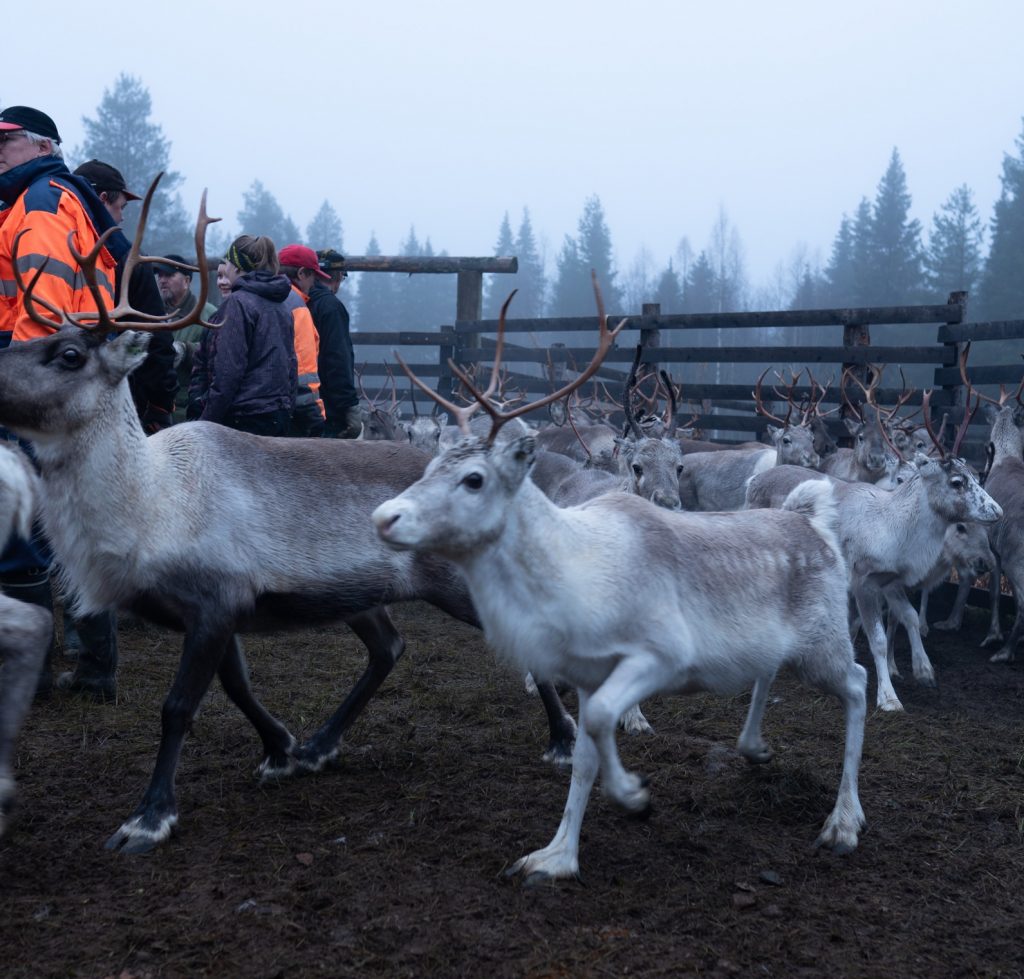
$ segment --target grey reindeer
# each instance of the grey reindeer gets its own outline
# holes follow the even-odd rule
[[[52,634],[52,617],[49,611],[0,592],[0,658],[4,665],[0,694],[0,837],[5,833],[15,798],[13,762],[18,735],[30,707]],[[14,532],[25,538],[31,537],[33,517],[39,496],[38,480],[29,460],[13,443],[0,442],[0,547]]]
[[[509,419],[565,395],[565,390],[510,412],[500,412],[479,396],[477,403],[493,420],[487,439],[467,437],[431,463],[421,481],[376,509],[372,517],[381,539],[400,552],[443,554],[463,572],[494,650],[540,676],[562,679],[578,687],[579,725],[571,782],[561,825],[549,845],[518,860],[509,871],[531,878],[565,878],[578,874],[580,829],[590,791],[599,771],[606,796],[629,812],[645,812],[651,796],[644,780],[624,768],[615,745],[615,725],[625,708],[654,693],[712,691],[729,694],[756,687],[751,711],[740,737],[739,750],[756,762],[768,758],[760,727],[768,689],[778,669],[789,665],[808,682],[840,698],[846,713],[846,745],[838,797],[817,842],[841,852],[855,848],[864,819],[856,787],[865,718],[865,670],[856,664],[846,625],[846,569],[834,532],[831,487],[815,484],[795,491],[785,510],[761,513],[693,514],[671,512],[630,494],[608,494],[577,507],[558,508],[527,478],[536,450],[532,435],[500,444],[495,434]],[[574,383],[579,384],[596,371],[619,331],[608,329],[598,295],[600,340],[593,360]],[[627,587],[624,569],[643,567],[647,584],[641,589]]]
[[[1015,393],[1011,394],[1001,385],[998,400],[974,391],[967,374],[966,365],[970,347],[968,343],[961,352],[960,363],[961,376],[967,389],[986,403],[986,416],[991,425],[988,448],[988,469],[984,487],[1002,507],[1002,517],[989,530],[989,542],[995,558],[990,585],[991,609],[991,623],[989,631],[983,642],[983,647],[1001,646],[990,658],[992,662],[1008,662],[1014,660],[1018,643],[1024,636],[1024,436],[1021,429],[1024,424],[1024,406],[1021,401],[1024,384],[1023,375]],[[1004,638],[999,617],[1002,575],[1006,576],[1016,600],[1016,616],[1009,635]]]
[[[479,624],[466,587],[453,566],[431,555],[401,555],[382,545],[369,523],[373,508],[422,476],[428,458],[406,445],[385,442],[257,437],[201,421],[173,427],[147,438],[131,405],[127,376],[144,359],[150,336],[113,321],[104,309],[91,329],[71,328],[80,318],[47,306],[64,327],[46,337],[0,351],[0,422],[33,443],[40,468],[43,526],[62,570],[62,585],[79,615],[118,607],[185,633],[180,665],[161,712],[161,738],[152,777],[137,808],[106,843],[107,848],[142,853],[167,840],[178,820],[174,781],[183,739],[213,676],[258,732],[264,750],[258,773],[267,778],[319,769],[336,755],[343,734],[399,660],[406,646],[385,605],[420,598],[464,621]],[[368,649],[369,663],[345,701],[303,745],[255,699],[238,633],[301,628],[317,622],[347,623]],[[575,726],[549,683],[541,688],[553,733],[549,753],[565,757],[571,752]],[[205,192],[195,238],[200,267],[205,263]],[[78,256],[85,277],[92,277],[103,238],[88,256]],[[31,286],[18,276],[30,314],[55,325],[37,310]],[[155,182],[144,202],[133,252],[137,257]],[[135,318],[118,303],[129,323],[151,331],[163,325]]]

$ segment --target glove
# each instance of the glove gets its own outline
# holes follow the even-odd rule
[[[339,418],[328,419],[324,431],[324,437],[344,439],[353,439],[358,438],[362,431],[362,425],[360,409],[358,405],[347,407]]]
[[[201,399],[193,399],[188,402],[186,413],[186,420],[190,421],[200,419],[204,409],[204,401]]]
[[[140,418],[144,430],[147,435],[151,435],[157,432],[173,425],[173,416],[170,412],[149,403]]]

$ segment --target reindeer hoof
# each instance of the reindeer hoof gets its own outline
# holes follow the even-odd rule
[[[140,854],[149,852],[170,838],[173,829],[177,822],[177,814],[170,814],[160,817],[141,815],[135,816],[127,821],[105,842],[104,849],[118,851],[124,854]]]
[[[1012,662],[1014,659],[1014,654],[1012,650],[1007,649],[1003,649],[990,657],[990,662],[995,663],[1003,663]]]

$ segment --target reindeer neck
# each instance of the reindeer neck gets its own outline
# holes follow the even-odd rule
[[[129,393],[128,384],[125,379],[111,394],[109,401],[87,427],[75,432],[35,438],[33,444],[44,484],[48,527],[54,518],[61,522],[110,517],[122,526],[130,509],[138,509],[139,502],[150,498],[152,475],[149,464],[150,449]]]

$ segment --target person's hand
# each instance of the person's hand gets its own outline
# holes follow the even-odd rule
[[[358,438],[362,431],[361,411],[357,404],[346,409],[340,418],[328,420],[324,433],[325,437],[344,439],[353,439]]]
[[[169,412],[157,406],[148,404],[140,419],[144,430],[147,435],[151,435],[157,432],[173,425],[173,415]]]

